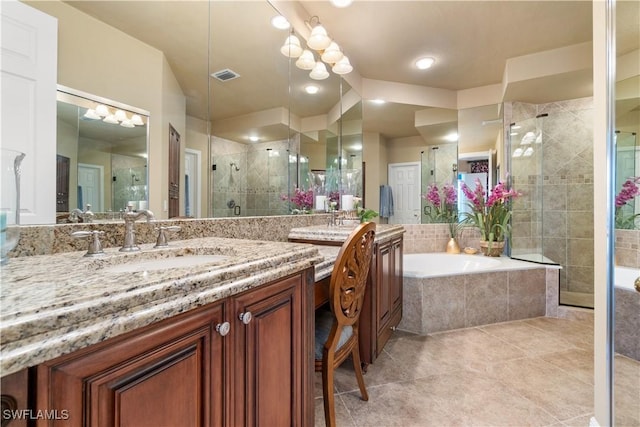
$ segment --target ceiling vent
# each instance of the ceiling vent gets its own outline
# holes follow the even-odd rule
[[[240,77],[240,75],[233,71],[229,69],[225,69],[218,71],[211,74],[211,76],[220,81],[228,81]]]

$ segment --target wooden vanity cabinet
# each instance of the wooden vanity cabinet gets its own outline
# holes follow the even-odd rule
[[[401,320],[402,316],[403,279],[402,262],[403,240],[400,238],[385,242],[377,246],[376,251],[376,282],[375,287],[377,295],[376,320],[376,357],[380,354],[386,343]]]
[[[114,338],[37,366],[37,409],[68,410],[68,420],[38,420],[37,426],[118,426],[123,427],[198,426],[311,425],[313,421],[313,394],[311,350],[313,326],[308,320],[312,315],[313,269],[308,269],[295,275]],[[223,336],[219,327],[228,321],[229,333]]]

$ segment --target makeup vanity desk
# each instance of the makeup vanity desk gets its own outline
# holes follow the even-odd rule
[[[377,224],[373,256],[367,283],[364,305],[360,320],[360,350],[362,362],[366,365],[375,361],[402,318],[403,279],[402,271],[403,249],[403,236],[405,229],[400,225]],[[291,229],[287,239],[291,242],[315,244],[324,259],[323,263],[315,264],[315,305],[316,309],[328,301],[329,285],[332,269],[340,247],[358,224],[339,226],[311,226]]]

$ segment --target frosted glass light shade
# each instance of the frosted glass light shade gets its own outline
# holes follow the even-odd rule
[[[134,114],[131,118],[131,122],[136,126],[140,126],[144,125],[144,123],[140,115]]]
[[[102,104],[98,104],[95,110],[95,111],[99,116],[104,117],[108,116],[110,114],[109,110],[107,106]]]
[[[118,120],[117,119],[114,115],[110,114],[103,119],[103,122],[111,124],[119,124]]]
[[[101,118],[101,116],[97,114],[95,110],[93,109],[89,109],[85,112],[84,116],[85,118],[93,120],[100,120]]]
[[[120,126],[127,128],[133,128],[136,126],[128,119],[124,119],[120,124]]]
[[[338,62],[343,56],[343,54],[340,49],[337,43],[336,44],[333,40],[325,50],[321,56],[322,61],[326,63],[334,64]]]
[[[280,50],[283,55],[290,58],[297,58],[302,54],[302,50],[301,45],[299,40],[296,36],[292,34],[292,35],[288,36]]]
[[[313,79],[316,80],[323,80],[329,77],[329,74],[324,63],[320,62],[317,62],[315,66],[311,72],[309,76]]]
[[[338,75],[346,74],[350,73],[353,69],[351,65],[347,56],[344,56],[333,66],[332,71],[336,74],[340,74]]]
[[[311,48],[315,50],[323,50],[327,48],[331,43],[331,39],[322,25],[318,24],[312,30],[309,38],[306,44]]]
[[[316,63],[313,53],[307,49],[304,49],[302,53],[295,63],[298,68],[305,70],[312,70]]]
[[[116,119],[119,121],[127,120],[128,119],[125,111],[121,110],[116,110],[115,115]]]

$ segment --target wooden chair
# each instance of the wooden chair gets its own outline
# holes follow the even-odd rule
[[[332,272],[329,290],[329,302],[330,310],[320,309],[316,312],[315,353],[315,370],[322,372],[325,423],[328,427],[335,426],[334,371],[350,354],[363,401],[368,401],[368,395],[365,387],[359,350],[358,331],[359,317],[363,306],[366,284],[372,257],[376,223],[370,222],[359,225],[343,244],[339,252]]]

